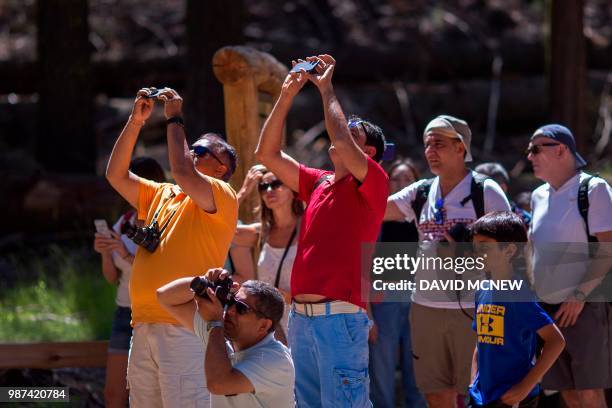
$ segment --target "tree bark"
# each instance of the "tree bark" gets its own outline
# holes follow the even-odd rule
[[[187,91],[188,99],[185,104],[188,133],[193,139],[206,131],[225,133],[225,128],[222,86],[213,75],[212,59],[215,52],[222,47],[228,45],[236,45],[244,43],[243,32],[245,13],[245,8],[243,0],[187,0],[186,24],[188,52],[187,77]]]
[[[38,37],[37,46],[38,53],[39,101],[39,128],[36,145],[36,154],[39,161],[48,171],[67,173],[93,173],[95,169],[95,136],[93,130],[92,67],[90,59],[91,50],[88,38],[89,33],[88,16],[88,0],[37,0]]]
[[[551,9],[550,62],[550,87],[549,91],[551,115],[553,121],[561,123],[569,127],[575,136],[578,149],[583,151],[587,141],[586,117],[586,55],[585,50],[586,42],[583,32],[583,20],[584,0],[552,0]]]

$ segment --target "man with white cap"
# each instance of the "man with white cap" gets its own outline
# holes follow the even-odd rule
[[[425,157],[435,178],[417,181],[389,198],[384,220],[417,220],[420,242],[438,242],[447,237],[451,228],[458,224],[469,225],[482,215],[492,211],[510,211],[510,206],[503,191],[495,181],[483,177],[467,168],[465,162],[473,161],[470,150],[471,132],[466,122],[451,116],[443,115],[435,118],[427,126],[424,132]],[[411,316],[413,351],[415,358],[415,372],[417,384],[426,397],[430,408],[455,406],[457,395],[466,395],[469,383],[472,355],[476,342],[476,334],[472,330],[473,303],[446,296],[433,299],[430,294],[418,290],[420,277],[426,273],[422,270],[416,270],[417,289],[413,294]]]
[[[610,293],[598,302],[593,302],[593,292],[611,265],[606,259],[595,258],[596,252],[586,248],[586,242],[612,242],[612,190],[605,180],[589,175],[581,170],[587,163],[577,152],[574,137],[569,129],[556,123],[539,128],[532,136],[526,153],[533,166],[534,176],[546,182],[535,190],[532,195],[533,216],[528,238],[534,243],[534,276],[536,292],[543,302],[542,306],[555,320],[566,340],[566,347],[557,361],[544,377],[542,383],[543,388],[559,390],[567,407],[606,407],[603,389],[612,387],[610,359]]]

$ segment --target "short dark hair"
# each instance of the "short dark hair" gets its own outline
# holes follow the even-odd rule
[[[499,242],[506,243],[526,243],[528,240],[526,228],[524,223],[520,217],[514,213],[509,211],[499,211],[489,213],[480,218],[472,224],[471,229],[473,235],[482,235],[494,239]]]
[[[166,182],[166,177],[164,171],[159,163],[154,159],[150,157],[146,156],[140,156],[142,157],[137,157],[131,160],[129,168],[130,171],[140,177],[160,183]]]
[[[255,307],[260,313],[264,315],[272,321],[272,325],[269,332],[273,332],[283,316],[285,304],[283,296],[277,288],[268,283],[257,280],[249,280],[241,284],[242,289],[243,287],[246,293],[255,297]]]
[[[499,184],[504,183],[509,186],[510,179],[508,173],[504,167],[500,163],[492,162],[487,162],[479,165],[474,169],[477,173],[480,173],[490,177]]]
[[[366,135],[366,145],[375,147],[376,151],[375,155],[371,158],[376,162],[379,162],[381,160],[385,150],[385,137],[383,132],[381,128],[375,124],[364,119],[356,115],[349,115],[349,122],[360,122]]]
[[[227,172],[222,176],[223,181],[229,181],[235,170],[237,165],[237,154],[235,148],[225,141],[221,135],[216,133],[205,133],[198,138],[198,141],[202,140],[206,140],[210,142],[210,147],[214,150],[216,154],[221,154],[227,157],[228,163],[226,163],[228,167]]]

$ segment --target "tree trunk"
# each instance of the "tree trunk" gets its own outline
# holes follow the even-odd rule
[[[569,127],[575,136],[578,149],[584,151],[587,141],[587,132],[585,119],[586,111],[586,59],[585,48],[586,42],[583,32],[583,20],[584,0],[552,0],[551,11],[550,58],[550,88],[549,92],[551,115],[552,119]]]
[[[49,171],[68,173],[93,173],[95,169],[95,137],[93,129],[92,68],[90,57],[88,14],[89,9],[87,0],[37,0],[38,38],[37,47],[38,53],[39,103],[39,129],[37,137],[36,152],[39,162]]]
[[[192,139],[207,131],[220,132],[224,134],[225,128],[222,85],[217,81],[213,73],[212,60],[214,53],[223,46],[242,44],[245,9],[243,0],[187,0],[187,10],[186,14],[188,54],[187,91],[188,99],[185,104],[188,133]]]

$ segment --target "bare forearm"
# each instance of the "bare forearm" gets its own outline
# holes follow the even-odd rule
[[[323,104],[326,128],[332,143],[337,144],[337,143],[349,140],[350,136],[346,123],[346,118],[334,91],[332,86],[321,91],[321,95]]]
[[[471,371],[470,384],[473,384],[476,377],[476,375],[478,371],[478,350],[476,346],[473,353],[472,360]]]
[[[191,156],[183,127],[177,124],[171,124],[167,126],[167,137],[169,160],[171,171],[176,181],[182,175],[195,172]]]
[[[293,98],[281,95],[275,104],[268,118],[262,127],[261,136],[255,153],[258,159],[265,164],[266,158],[272,155],[280,154],[282,145],[283,130],[284,128],[286,118],[293,102]]]
[[[541,381],[545,373],[550,369],[561,353],[564,347],[564,341],[560,339],[555,339],[545,343],[540,357],[537,361],[533,368],[532,368],[521,382],[527,385],[531,389]]]
[[[102,256],[102,273],[106,280],[110,283],[116,283],[119,275],[119,272],[115,266],[112,259],[112,255],[109,253],[103,253]]]
[[[106,171],[106,176],[110,183],[113,184],[113,180],[119,178],[128,177],[130,163],[134,148],[140,131],[144,123],[138,123],[130,117],[130,118],[124,127],[120,135],[116,141],[109,160]]]
[[[211,330],[209,336],[205,356],[205,368],[206,378],[210,381],[214,379],[214,383],[223,385],[224,379],[229,378],[232,370],[231,362],[228,355],[222,326]]]
[[[181,305],[193,301],[194,292],[190,290],[190,284],[193,278],[191,277],[178,279],[165,285],[157,290],[158,299],[160,303],[170,306]]]

